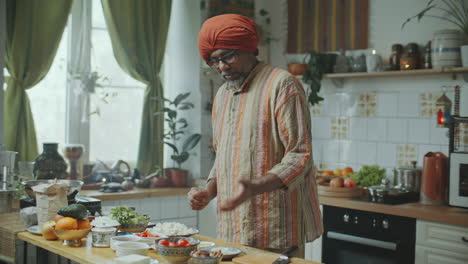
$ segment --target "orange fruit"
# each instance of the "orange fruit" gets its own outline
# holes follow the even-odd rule
[[[55,215],[53,220],[56,222],[57,222],[61,219],[65,217],[64,216],[57,214]]]
[[[353,173],[354,172],[352,168],[350,167],[346,167],[342,170],[348,173],[349,175],[349,173]]]
[[[55,229],[58,230],[74,230],[78,229],[78,222],[76,219],[69,217],[65,217],[63,218],[58,220],[58,222],[56,222]]]
[[[78,220],[78,229],[86,229],[91,228],[90,222],[87,220]]]
[[[322,175],[327,176],[333,176],[334,175],[333,171],[327,170],[326,170],[322,172]]]

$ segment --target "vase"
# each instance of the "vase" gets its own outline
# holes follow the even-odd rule
[[[458,30],[441,30],[434,32],[433,36],[432,45],[431,52],[432,50],[432,66],[434,69],[438,69],[446,67],[457,67],[461,66],[460,46],[463,44],[463,37]]]
[[[64,159],[58,152],[58,143],[43,143],[43,152],[35,160],[34,168],[34,172],[35,178],[39,180],[50,179],[63,179],[67,177],[67,165]]]

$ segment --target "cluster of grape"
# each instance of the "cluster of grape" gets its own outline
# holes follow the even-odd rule
[[[357,173],[353,173],[349,176],[352,178],[356,181],[356,184],[362,187],[365,187],[374,185],[378,185],[382,182],[381,181],[385,176],[385,169],[380,168],[378,165],[374,165],[370,166],[368,165],[364,165]]]

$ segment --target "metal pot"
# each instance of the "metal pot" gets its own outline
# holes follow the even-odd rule
[[[417,167],[417,161],[411,161],[412,165],[410,166],[404,167],[400,167],[396,170],[398,170],[398,177],[397,188],[403,189],[408,191],[417,192],[419,193],[420,191],[421,182],[422,168]]]

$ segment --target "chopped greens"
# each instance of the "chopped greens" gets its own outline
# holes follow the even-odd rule
[[[126,206],[119,206],[111,209],[110,216],[111,214],[112,219],[117,220],[121,225],[130,224],[137,224],[142,221],[148,220],[149,217],[146,215],[142,215],[137,213],[133,210],[129,208]]]

